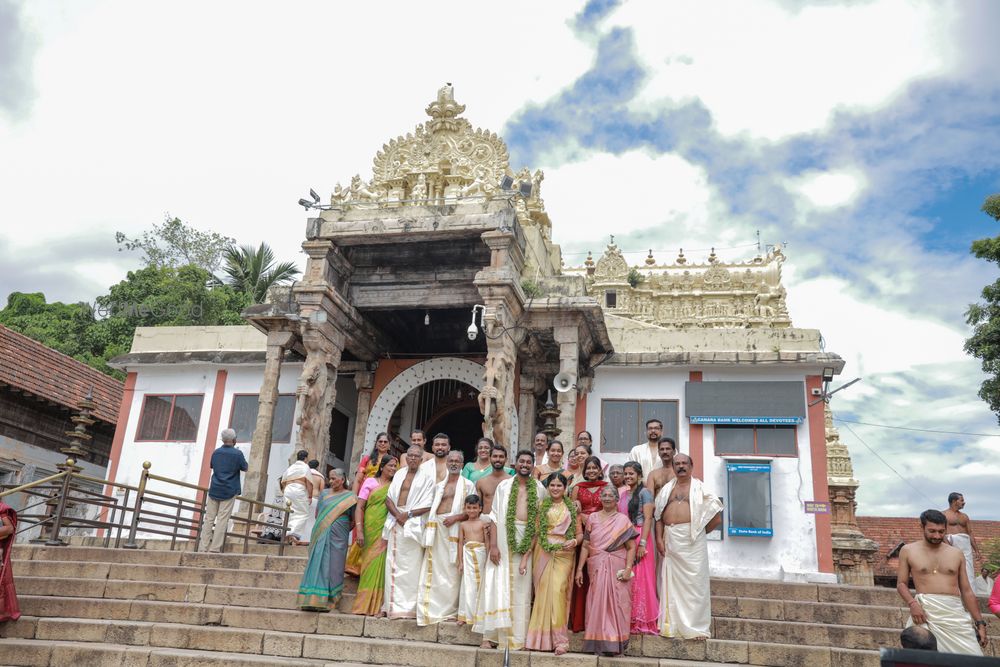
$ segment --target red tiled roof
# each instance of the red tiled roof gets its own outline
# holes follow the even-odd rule
[[[76,411],[79,407],[79,403],[93,386],[93,399],[96,405],[94,417],[109,424],[115,424],[123,394],[123,383],[79,361],[46,346],[34,340],[0,325],[0,385],[7,385]]]
[[[873,517],[857,516],[857,522],[864,536],[876,542],[879,547],[875,565],[875,576],[896,576],[897,560],[887,561],[887,555],[901,542],[909,543],[923,538],[918,517]],[[977,520],[972,516],[972,532],[981,548],[984,541],[1000,538],[1000,521]]]

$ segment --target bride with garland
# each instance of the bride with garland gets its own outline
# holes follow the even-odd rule
[[[533,560],[534,601],[529,622],[525,647],[530,650],[553,651],[557,656],[566,653],[569,648],[568,618],[569,612],[569,593],[573,575],[575,550],[580,542],[576,535],[577,515],[575,504],[566,496],[567,477],[555,471],[544,480],[548,494],[538,507],[533,548],[525,551],[520,564],[520,573],[526,573],[529,555]]]

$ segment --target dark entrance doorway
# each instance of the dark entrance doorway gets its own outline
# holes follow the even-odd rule
[[[432,418],[425,429],[429,441],[436,433],[444,433],[449,436],[452,449],[462,451],[466,462],[475,461],[475,450],[477,441],[482,435],[482,415],[479,410],[478,403],[465,401],[461,404],[452,406]]]

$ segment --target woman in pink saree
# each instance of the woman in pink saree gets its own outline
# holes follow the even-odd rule
[[[651,492],[642,485],[644,477],[641,465],[633,460],[624,464],[623,473],[625,484],[620,491],[618,511],[628,517],[638,533],[634,572],[631,584],[632,611],[631,620],[631,633],[658,635],[660,631],[658,622],[659,610],[655,562],[655,553],[651,536],[653,521],[654,500]]]
[[[0,622],[9,621],[15,621],[21,616],[15,590],[11,563],[14,540],[17,524],[17,515],[14,509],[0,501]]]
[[[588,516],[580,560],[576,572],[576,582],[582,581],[585,564],[589,573],[590,583],[587,595],[587,607],[583,651],[601,655],[622,655],[628,647],[631,624],[631,602],[630,583],[636,548],[635,539],[638,534],[628,517],[617,511],[619,493],[612,485],[606,485],[600,492],[602,510]]]
[[[569,635],[568,626],[570,589],[573,571],[574,552],[579,541],[575,535],[576,527],[576,506],[564,495],[568,479],[560,473],[554,471],[544,482],[548,491],[548,497],[541,502],[538,510],[535,544],[533,552],[533,569],[534,597],[525,644],[526,650],[553,651],[557,656],[566,653],[569,648]],[[526,563],[522,563],[521,574],[526,571]]]

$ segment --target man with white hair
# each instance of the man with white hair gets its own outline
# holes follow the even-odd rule
[[[241,493],[241,482],[240,473],[247,471],[248,465],[243,453],[235,447],[236,433],[232,428],[226,428],[219,434],[223,444],[213,452],[210,464],[212,474],[198,547],[199,552],[220,553],[223,548],[230,518],[235,502],[235,497]]]

